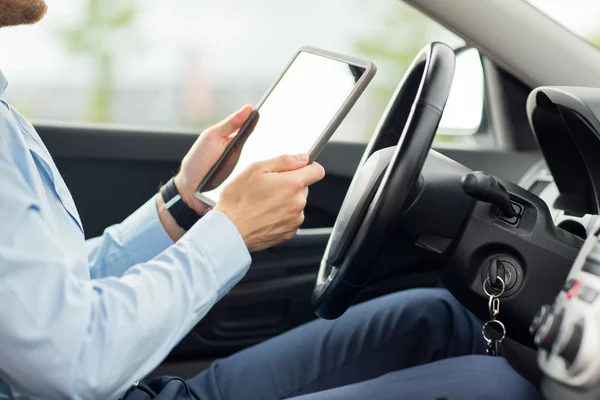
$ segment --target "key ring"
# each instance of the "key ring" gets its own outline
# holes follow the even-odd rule
[[[488,345],[492,344],[494,342],[501,342],[505,339],[506,335],[506,330],[505,326],[501,321],[494,319],[485,323],[482,328],[482,335],[484,339]],[[502,329],[502,337],[498,340],[492,340],[487,337],[485,332],[487,327],[494,323],[495,323],[499,325]]]
[[[505,291],[506,286],[504,281],[502,278],[498,277],[497,278],[502,284],[502,288],[499,294],[490,294],[487,290],[486,285],[490,282],[490,278],[488,276],[484,282],[483,287],[483,288],[486,295],[490,297],[494,297],[497,298],[501,296]],[[491,283],[490,286],[491,288]]]

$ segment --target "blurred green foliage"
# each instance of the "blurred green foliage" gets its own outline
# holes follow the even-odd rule
[[[63,27],[58,30],[58,34],[70,52],[88,59],[94,71],[94,81],[88,105],[87,118],[88,122],[103,123],[110,121],[111,106],[115,93],[115,77],[114,64],[118,49],[114,44],[118,43],[120,48],[123,48],[123,38],[130,36],[122,34],[135,20],[138,14],[138,8],[133,0],[85,0],[84,11],[81,18],[69,26]]]
[[[372,34],[357,41],[354,46],[356,51],[363,56],[378,63],[388,64],[389,70],[396,71],[398,81],[418,52],[428,43],[431,36],[431,31],[437,27],[430,19],[408,5],[401,3],[384,15],[381,22],[380,29]],[[377,87],[376,93],[379,101],[387,103],[396,86],[384,85]]]
[[[380,70],[392,71],[393,75],[386,76],[378,85],[371,89],[373,106],[380,112],[373,113],[375,119],[382,114],[393,93],[410,64],[421,49],[439,36],[441,32],[449,33],[433,20],[407,4],[400,2],[389,9],[387,13],[383,15],[379,30],[355,43],[355,51],[364,57],[373,61],[381,66]],[[436,135],[435,143],[454,143],[465,140],[465,136],[451,135]],[[369,139],[374,130],[366,132],[365,139]],[[378,121],[369,121],[369,126],[375,127]]]
[[[386,76],[370,89],[372,105],[379,112],[373,113],[373,118],[377,118],[382,113],[403,75],[418,52],[430,41],[433,33],[440,30],[439,26],[429,18],[405,3],[399,2],[401,4],[394,4],[382,17],[379,29],[354,43],[354,50],[360,55],[374,62],[380,67],[378,71],[391,71],[392,75]],[[377,119],[369,122],[368,126],[376,127]],[[365,132],[368,140],[373,131]]]

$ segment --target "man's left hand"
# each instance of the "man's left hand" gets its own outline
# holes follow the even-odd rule
[[[203,214],[207,207],[195,197],[195,192],[202,181],[221,156],[238,131],[250,116],[253,110],[251,105],[246,105],[222,121],[204,131],[198,138],[183,160],[180,171],[176,176],[174,182],[184,202],[199,214]],[[219,176],[220,183],[211,181],[211,186],[218,187],[227,176]]]

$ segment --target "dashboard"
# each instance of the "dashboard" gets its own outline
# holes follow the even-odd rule
[[[600,88],[548,86],[534,89],[529,95],[527,103],[527,114],[544,159],[533,166],[522,179],[519,185],[542,198],[549,207],[555,225],[585,239],[600,214],[600,138]]]
[[[530,93],[527,104],[527,115],[545,159],[535,164],[519,182],[520,186],[541,198],[549,208],[552,220],[556,226],[580,237],[586,239],[562,287],[553,302],[543,305],[538,311],[529,329],[539,350],[537,361],[543,373],[541,391],[547,399],[585,399],[600,398],[600,364],[595,356],[600,348],[598,337],[600,330],[600,303],[595,301],[600,291],[600,196],[600,89],[576,87],[540,87]]]
[[[520,186],[538,196],[546,203],[551,213],[555,225],[585,239],[600,218],[598,215],[586,213],[582,216],[577,216],[555,207],[555,205],[560,196],[560,191],[549,168],[543,159],[533,165],[518,183]]]
[[[547,86],[534,89],[530,94],[527,101],[527,114],[538,143],[546,161],[546,165],[554,180],[554,184],[558,189],[558,196],[552,204],[570,215],[582,217],[588,214],[597,215],[600,211],[600,142],[600,88]]]

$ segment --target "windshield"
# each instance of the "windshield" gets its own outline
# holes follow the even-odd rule
[[[600,1],[596,0],[525,0],[529,3],[562,25],[569,30],[600,48],[600,24],[597,23],[600,16]]]

